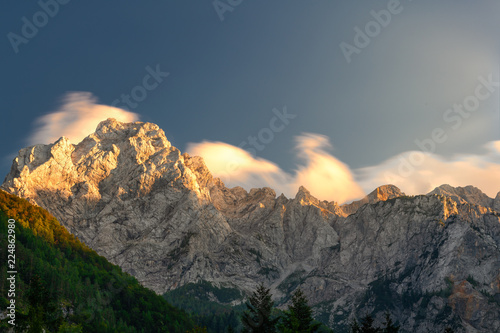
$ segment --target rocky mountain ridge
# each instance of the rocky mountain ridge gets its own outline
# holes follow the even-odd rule
[[[109,119],[99,124],[95,132],[75,146],[63,137],[52,145],[38,145],[21,149],[1,189],[25,198],[45,208],[73,233],[100,254],[136,277],[142,284],[160,293],[200,280],[250,291],[261,281],[270,287],[277,299],[285,302],[290,292],[299,287],[305,291],[319,318],[342,331],[352,315],[373,312],[378,321],[388,309],[408,332],[428,332],[451,323],[462,332],[492,332],[500,329],[500,194],[493,200],[474,187],[454,188],[448,185],[440,186],[427,195],[407,196],[393,185],[381,186],[362,199],[345,205],[319,200],[301,186],[294,198],[287,198],[268,188],[245,190],[239,187],[229,189],[218,179],[213,177],[201,158],[183,154],[169,142],[158,125],[138,122],[126,124]]]

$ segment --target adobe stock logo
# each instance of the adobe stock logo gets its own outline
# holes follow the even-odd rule
[[[160,69],[160,64],[157,64],[154,70],[151,66],[146,66],[145,69],[148,74],[145,75],[142,80],[142,84],[134,86],[130,91],[130,94],[121,94],[120,98],[114,100],[111,104],[111,106],[118,107],[122,109],[130,111],[130,108],[134,109],[138,106],[140,102],[144,101],[148,95],[148,91],[150,92],[156,89],[164,80],[167,77],[171,74],[168,72],[162,72]]]
[[[283,106],[281,111],[276,108],[272,109],[273,116],[269,119],[268,127],[264,127],[259,130],[256,135],[249,135],[246,139],[237,146],[244,150],[253,157],[256,157],[258,151],[262,151],[275,139],[275,134],[281,132],[289,125],[291,120],[295,119],[297,115],[289,113],[286,106]],[[238,170],[241,166],[240,162],[236,160],[229,160],[225,166],[225,170],[221,170],[217,176],[219,178],[225,183],[227,184],[231,182],[231,175]]]
[[[215,10],[221,22],[225,20],[224,15],[227,12],[233,12],[235,7],[239,6],[243,1],[244,0],[216,0],[212,3],[213,5]]]
[[[372,39],[378,36],[382,31],[385,28],[390,24],[394,15],[400,14],[403,10],[403,6],[399,0],[389,0],[387,4],[387,9],[383,9],[379,11],[371,10],[370,15],[374,18],[366,23],[363,30],[357,26],[354,27],[355,34],[353,40],[353,45],[343,41],[339,44],[341,50],[348,64],[351,63],[353,54],[360,54],[362,49],[365,49],[371,43]],[[407,0],[411,2],[413,0]]]
[[[8,32],[7,37],[16,55],[19,51],[19,46],[22,44],[26,44],[38,34],[39,30],[47,25],[50,18],[54,18],[59,13],[60,5],[67,5],[71,0],[41,0],[37,2],[41,10],[33,14],[30,21],[26,16],[21,17],[22,24],[20,32],[20,35],[13,32]]]
[[[454,103],[453,106],[444,111],[442,118],[445,123],[449,125],[449,129],[441,127],[437,127],[433,129],[428,137],[421,140],[417,138],[413,141],[419,149],[418,151],[413,151],[406,157],[400,156],[397,172],[400,177],[406,178],[412,175],[425,161],[426,157],[435,153],[438,145],[446,142],[450,137],[445,133],[458,130],[463,124],[466,119],[470,118],[472,114],[480,109],[481,102],[485,101],[495,94],[500,86],[500,82],[494,80],[493,74],[489,74],[487,77],[481,76],[478,77],[478,83],[475,88],[473,93],[467,96],[459,103]],[[390,183],[394,182],[398,178],[391,172],[386,172],[385,177],[386,181]]]
[[[266,145],[270,144],[274,139],[275,133],[278,133],[284,130],[287,125],[289,125],[291,119],[293,119],[297,116],[287,112],[287,108],[288,107],[284,106],[281,112],[274,107],[272,111],[275,116],[270,119],[269,123],[269,127],[264,127],[258,132],[256,136],[249,135],[247,138],[248,142],[246,140],[240,143],[238,147],[239,147],[245,150],[249,153],[254,156],[257,154],[257,150],[259,151],[263,151]],[[246,148],[248,144],[254,148]]]

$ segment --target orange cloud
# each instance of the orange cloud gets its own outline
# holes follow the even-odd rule
[[[391,183],[397,186],[404,192],[408,194],[420,194],[427,193],[436,187],[446,183],[452,186],[463,186],[472,185],[479,188],[490,197],[495,197],[500,190],[500,141],[493,141],[486,145],[487,152],[481,155],[463,154],[447,159],[435,154],[427,154],[420,151],[413,151],[402,153],[387,160],[378,165],[357,170],[359,183],[365,188],[374,188],[379,185]]]
[[[139,119],[138,115],[119,108],[97,104],[97,100],[91,93],[85,92],[73,92],[68,94],[63,98],[63,102],[59,110],[41,117],[36,120],[36,129],[29,139],[30,144],[52,143],[62,136],[66,137],[74,144],[78,143],[89,134],[94,132],[99,122],[108,118],[114,118],[119,121],[124,122],[133,122]]]
[[[231,187],[236,186],[241,186],[248,189],[258,187],[271,187],[277,191],[289,194],[289,189],[286,184],[289,183],[288,175],[281,170],[276,164],[261,158],[255,158],[248,152],[238,147],[222,142],[213,142],[203,141],[202,143],[194,144],[192,143],[188,144],[187,150],[189,154],[203,157],[206,164],[213,175],[220,178],[227,185]]]
[[[202,156],[214,176],[220,177],[228,187],[241,186],[247,189],[267,186],[292,198],[301,184],[322,200],[327,200],[343,202],[362,197],[364,193],[360,186],[356,183],[348,166],[326,152],[326,148],[331,147],[327,137],[315,134],[305,134],[296,138],[296,149],[304,164],[298,166],[297,170],[292,174],[286,172],[270,161],[254,157],[241,148],[219,142],[204,142],[196,144],[189,144],[187,149],[190,154]]]
[[[316,134],[305,134],[296,138],[298,155],[306,164],[299,167],[294,176],[294,187],[297,188],[302,185],[306,187],[312,194],[323,200],[332,200],[342,203],[363,197],[365,193],[355,180],[353,174],[348,166],[327,152],[325,149],[331,147],[328,137]]]
[[[220,142],[205,142],[189,145],[188,150],[191,154],[202,156],[213,175],[222,179],[228,187],[241,186],[247,189],[267,186],[290,197],[294,196],[299,186],[303,185],[314,195],[320,199],[344,203],[360,198],[377,187],[386,184],[394,184],[407,194],[424,194],[443,184],[449,184],[453,186],[474,185],[491,197],[495,197],[500,188],[500,141],[490,142],[486,147],[487,153],[479,155],[458,155],[448,159],[435,154],[428,154],[418,151],[410,151],[399,154],[377,165],[352,170],[327,151],[331,146],[327,136],[306,133],[296,138],[296,152],[301,162],[293,173],[287,173],[275,164],[267,160],[254,157],[241,148]]]

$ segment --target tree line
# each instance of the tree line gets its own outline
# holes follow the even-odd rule
[[[306,297],[300,288],[292,294],[290,306],[284,311],[276,310],[270,289],[267,288],[261,283],[245,303],[246,308],[241,317],[241,322],[243,326],[241,333],[313,333],[328,332],[332,333],[334,331],[313,319],[311,308]],[[394,323],[388,311],[385,315],[385,320],[381,327],[374,326],[374,318],[369,314],[365,315],[359,322],[355,319],[352,320],[349,329],[349,333],[398,333],[400,330],[400,326]],[[187,333],[207,333],[206,327],[201,327],[197,326],[191,331]],[[229,333],[235,332],[233,327],[229,326],[225,332]],[[446,328],[443,333],[453,333],[454,331],[450,328]]]
[[[2,313],[8,306],[7,291],[9,287],[6,280],[7,248],[7,231],[8,219],[15,219],[16,269],[18,273],[16,281],[16,332],[156,332],[183,333],[195,326],[193,318],[184,311],[174,307],[160,296],[139,284],[135,278],[124,272],[117,266],[112,264],[82,243],[45,210],[17,197],[0,190],[0,308]],[[0,323],[0,331],[5,331],[11,326],[3,319]]]

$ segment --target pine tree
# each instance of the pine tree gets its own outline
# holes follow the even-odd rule
[[[276,333],[276,324],[279,318],[272,318],[272,311],[274,303],[272,300],[272,296],[269,289],[265,288],[261,283],[246,304],[247,309],[242,316],[242,323],[244,327],[242,332],[255,333]]]
[[[207,329],[206,327],[202,327],[196,326],[190,331],[185,332],[188,333],[207,333]]]
[[[447,327],[444,332],[445,333],[454,333],[454,331],[451,327]]]
[[[46,325],[46,314],[44,310],[44,306],[48,304],[49,299],[48,297],[48,293],[42,280],[38,275],[34,275],[31,280],[28,292],[29,309],[28,316],[29,329],[28,332],[41,332],[45,329]]]
[[[307,299],[300,288],[292,295],[292,303],[289,307],[283,319],[283,323],[284,327],[294,332],[305,333],[313,333],[317,331],[321,325],[320,323],[313,323],[312,311],[308,304]]]
[[[373,323],[374,321],[371,315],[367,315],[362,319],[361,323],[360,332],[365,333],[378,333],[382,331],[380,330],[382,329],[373,327]]]
[[[398,333],[400,328],[400,327],[395,325],[393,322],[389,312],[386,312],[385,317],[385,326],[383,330],[383,333]]]
[[[74,324],[70,324],[66,322],[63,322],[59,328],[57,332],[58,333],[82,333],[83,331],[81,325]]]
[[[361,333],[361,329],[356,319],[353,318],[351,323],[350,326],[350,333]]]

